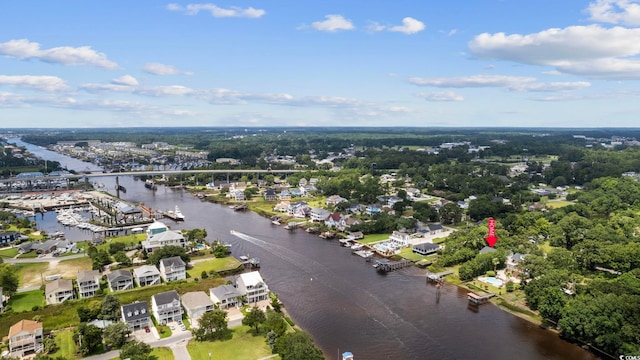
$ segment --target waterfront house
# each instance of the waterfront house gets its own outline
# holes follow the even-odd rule
[[[152,326],[152,324],[148,310],[148,305],[146,301],[141,301],[121,306],[121,317],[123,322],[128,325],[130,329],[134,331],[143,329],[146,327]]]
[[[100,288],[100,273],[96,270],[90,270],[86,271],[78,271],[77,281],[79,298],[94,297]]]
[[[186,264],[179,256],[175,256],[169,258],[161,259],[159,267],[161,277],[165,282],[169,282],[178,280],[182,280],[186,279]]]
[[[306,202],[302,201],[298,201],[288,206],[287,211],[288,215],[297,218],[306,218],[309,213],[311,209],[307,204]]]
[[[181,321],[183,312],[180,301],[180,297],[175,290],[152,295],[152,311],[158,324],[164,324],[175,321]]]
[[[290,205],[290,202],[288,201],[282,201],[280,202],[274,206],[273,210],[275,211],[282,212],[287,212]]]
[[[411,245],[411,236],[408,234],[397,231],[393,231],[392,235],[389,237],[389,241],[395,244],[396,246],[401,247],[406,247]]]
[[[9,347],[10,355],[20,358],[29,353],[42,351],[43,345],[43,324],[40,322],[29,320],[21,320],[10,327],[8,336],[9,340]]]
[[[305,186],[309,183],[308,182],[305,178],[301,178],[298,185],[301,187]]]
[[[349,201],[339,195],[332,195],[326,198],[326,205],[329,206],[334,206],[340,203],[347,202]]]
[[[111,273],[107,275],[107,280],[109,287],[112,292],[133,289],[134,285],[133,281],[133,277],[130,271],[126,270],[116,270],[111,272]]]
[[[317,208],[311,208],[310,213],[309,211],[310,220],[313,222],[324,222],[328,219],[331,214],[328,210],[321,208],[315,207]]]
[[[133,270],[133,276],[136,282],[140,287],[153,285],[157,285],[161,283],[160,271],[154,266],[150,265],[145,265],[140,267]]]
[[[346,226],[346,220],[344,216],[338,212],[334,212],[329,215],[324,222],[326,226],[333,228],[337,228],[342,229]]]
[[[47,304],[58,304],[63,302],[67,300],[74,299],[74,293],[73,284],[72,280],[62,279],[57,279],[53,281],[46,284],[45,289],[45,298]]]
[[[355,217],[349,216],[344,219],[344,227],[347,228],[351,227],[352,226],[357,225],[363,223],[359,219]]]
[[[236,279],[236,287],[241,295],[246,296],[247,302],[249,303],[253,303],[264,300],[268,300],[268,295],[269,291],[268,287],[260,275],[259,271],[254,271],[252,272],[244,273],[239,275]]]
[[[436,253],[440,248],[440,246],[436,244],[430,243],[422,243],[413,246],[412,251],[419,254],[423,255],[427,255]]]
[[[210,298],[214,304],[218,305],[220,309],[226,309],[235,306],[239,305],[239,299],[242,294],[234,286],[230,285],[222,285],[217,287],[210,289]]]
[[[150,235],[148,235],[147,239],[142,243],[143,247],[147,253],[152,253],[156,249],[169,245],[184,247],[186,246],[186,240],[181,232],[169,230],[167,230]]]
[[[244,201],[245,199],[245,195],[244,190],[236,189],[229,191],[229,197],[236,201]]]
[[[264,194],[264,197],[265,201],[276,201],[277,199],[277,195],[274,189],[267,189]]]
[[[189,292],[182,295],[181,300],[183,306],[190,321],[191,326],[197,328],[199,324],[199,320],[204,313],[212,311],[214,308],[214,304],[210,297],[206,293],[202,291],[198,291],[196,292]]]
[[[20,239],[20,233],[16,232],[10,232],[0,231],[0,246],[5,246],[10,244]]]

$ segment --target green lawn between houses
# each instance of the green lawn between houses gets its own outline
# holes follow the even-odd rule
[[[51,354],[52,358],[59,357],[70,360],[78,358],[76,351],[76,347],[75,343],[73,339],[73,330],[69,329],[63,329],[65,330],[58,331],[54,333],[55,337],[55,342],[59,348],[55,353]]]
[[[17,247],[13,247],[11,248],[7,248],[0,250],[0,257],[5,258],[11,258],[15,257],[18,253],[18,249]]]
[[[210,271],[220,272],[224,271],[233,270],[241,266],[241,263],[235,258],[231,256],[228,256],[224,258],[213,258],[195,263],[192,269],[187,270],[188,276],[192,278],[201,278],[202,271],[206,271],[208,275]]]
[[[190,341],[187,347],[192,360],[235,360],[258,359],[272,355],[271,350],[267,344],[264,335],[254,336],[249,327],[243,326],[232,328],[233,336],[232,340],[211,342],[211,341],[200,342],[193,340]],[[272,359],[277,360],[281,358],[277,356]],[[211,352],[211,357],[208,356]]]
[[[45,300],[44,296],[43,291],[38,289],[26,292],[18,293],[12,296],[9,301],[8,305],[10,305],[14,312],[31,311],[35,305],[41,307],[45,305]]]
[[[362,243],[368,244],[386,240],[390,238],[390,234],[371,234],[365,235],[363,239],[359,240]]]

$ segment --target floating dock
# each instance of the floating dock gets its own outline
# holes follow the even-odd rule
[[[444,271],[446,272],[434,273],[430,273],[427,275],[427,279],[430,281],[438,283],[442,283],[443,281],[444,276],[449,275],[454,273],[454,271]]]

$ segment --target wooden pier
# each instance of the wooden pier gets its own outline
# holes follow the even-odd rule
[[[485,294],[483,295],[479,295],[469,291],[468,295],[468,299],[471,304],[480,305],[490,301],[488,300],[496,295],[492,293]]]
[[[442,283],[443,281],[444,276],[449,275],[454,273],[454,271],[443,271],[445,272],[435,273],[431,273],[427,275],[427,280],[430,281],[438,283]]]
[[[384,273],[403,268],[411,265],[413,263],[409,260],[405,259],[398,261],[391,262],[387,259],[380,259],[375,261],[377,262],[373,265],[379,272]]]

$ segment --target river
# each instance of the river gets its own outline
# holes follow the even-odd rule
[[[426,283],[423,270],[408,268],[385,275],[379,275],[371,265],[334,241],[328,241],[302,231],[290,232],[251,212],[235,212],[227,207],[201,201],[184,191],[159,186],[157,192],[146,189],[142,182],[129,177],[120,177],[119,182],[128,190],[120,196],[125,200],[164,210],[173,209],[177,204],[187,219],[183,222],[165,221],[173,229],[206,228],[209,240],[217,239],[232,244],[233,256],[247,255],[260,257],[262,266],[260,271],[271,290],[277,293],[293,320],[313,337],[328,359],[336,359],[342,351],[352,351],[357,359],[597,359],[594,355],[577,346],[561,340],[557,335],[501,310],[490,303],[477,307],[467,305],[466,291],[449,284],[442,287],[439,297],[435,287]],[[102,177],[94,181],[104,183],[110,192],[114,193],[115,177]],[[77,167],[69,167],[66,157],[57,153],[55,159],[70,169],[81,170],[88,166],[85,162]],[[54,226],[55,216],[37,217],[40,227]],[[75,240],[91,236],[77,229],[67,234]],[[42,157],[44,149],[26,144],[28,150]],[[238,237],[230,234],[230,229],[245,234]]]

